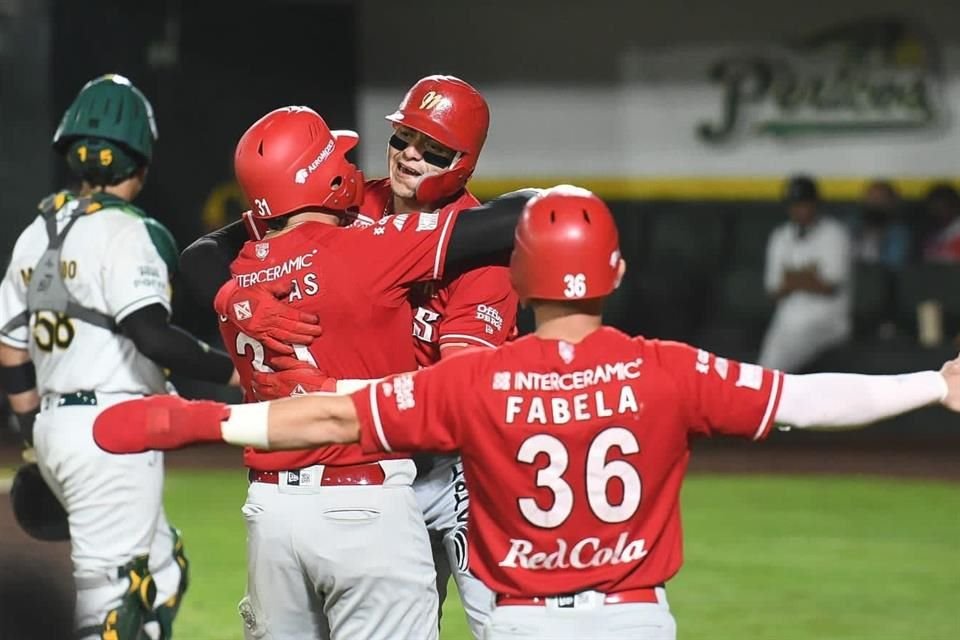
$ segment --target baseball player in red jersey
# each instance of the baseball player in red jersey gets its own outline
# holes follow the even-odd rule
[[[464,186],[474,170],[488,131],[489,111],[486,101],[474,87],[453,76],[432,75],[419,80],[406,94],[396,111],[386,117],[395,126],[387,148],[388,178],[367,181],[356,226],[370,225],[385,216],[440,209],[456,211],[478,206],[479,202]],[[502,345],[515,329],[518,301],[505,266],[486,266],[451,275],[439,281],[421,284],[411,290],[410,302],[414,309],[413,336],[418,366],[428,366],[463,349],[472,347],[491,348]],[[492,593],[468,571],[466,536],[469,499],[459,455],[421,455],[416,458],[418,474],[413,486],[430,535],[437,576],[440,612],[452,573],[473,635],[478,638],[493,605]],[[272,397],[319,390],[329,382],[325,372],[309,369],[256,375],[256,387],[271,389]]]
[[[388,178],[367,183],[361,212],[373,217],[434,209],[440,205],[464,210],[480,203],[465,187],[475,168],[490,126],[487,102],[473,86],[455,77],[436,75],[423,78],[411,87],[394,113],[386,117],[395,127],[387,148]],[[414,308],[413,334],[418,366],[425,367],[470,347],[493,348],[503,344],[515,329],[518,299],[511,285],[507,266],[486,266],[413,288],[410,301]],[[414,487],[431,538],[441,613],[452,573],[473,635],[478,639],[493,607],[492,593],[470,572],[466,541],[469,497],[461,460],[458,455],[421,455],[416,458],[419,472]]]
[[[242,300],[245,287],[270,283],[288,291],[288,304],[324,318],[324,334],[307,346],[296,346],[295,357],[338,378],[370,378],[413,369],[417,365],[409,341],[411,313],[407,298],[411,284],[442,276],[444,237],[453,218],[446,212],[391,217],[370,228],[342,228],[346,211],[362,198],[362,175],[344,157],[358,140],[353,132],[331,132],[315,111],[292,107],[272,112],[253,125],[238,142],[235,161],[237,178],[256,215],[273,229],[259,242],[248,242],[232,265],[234,300],[226,311],[242,320],[258,313],[251,300]],[[248,597],[241,605],[250,638],[266,631],[279,638],[322,638],[326,622],[332,638],[431,638],[437,633],[435,580],[427,536],[411,486],[415,475],[414,463],[406,455],[365,453],[355,444],[289,452],[269,452],[248,448],[244,456],[251,482],[244,510],[248,528]],[[249,396],[254,371],[267,372],[277,353],[223,318],[220,327]]]
[[[560,186],[530,200],[517,229],[510,274],[521,298],[533,307],[537,332],[496,350],[471,352],[413,374],[396,375],[349,396],[291,398],[269,403],[269,410],[255,415],[239,407],[167,397],[138,400],[113,407],[99,417],[94,435],[109,450],[174,449],[193,442],[222,440],[278,449],[358,441],[365,452],[461,450],[473,500],[469,536],[473,572],[499,595],[485,638],[608,638],[675,639],[677,630],[663,588],[683,564],[678,496],[694,438],[718,434],[761,440],[777,425],[826,429],[863,425],[937,402],[960,412],[960,358],[947,362],[940,370],[889,376],[834,374],[791,375],[725,359],[684,344],[630,337],[601,324],[602,299],[614,290],[625,271],[611,214],[601,200],[581,189]]]

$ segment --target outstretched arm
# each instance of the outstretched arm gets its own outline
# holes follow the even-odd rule
[[[276,450],[311,448],[331,444],[355,442],[359,440],[359,425],[355,407],[349,396],[319,394],[260,403],[229,405],[208,401],[188,401],[178,396],[159,395],[117,404],[100,413],[94,424],[94,438],[100,448],[112,453],[137,453],[149,450],[170,450],[205,442],[226,442],[234,445]]]
[[[960,411],[960,358],[946,362],[940,371],[927,371],[896,375],[869,375],[830,373],[784,376],[783,389],[775,419],[776,423],[790,427],[819,430],[841,429],[863,426],[932,404],[940,402],[953,411]]]

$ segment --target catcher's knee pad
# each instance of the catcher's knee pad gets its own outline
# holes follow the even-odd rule
[[[180,581],[176,593],[165,601],[157,605],[153,612],[153,617],[160,626],[160,640],[168,640],[173,637],[172,626],[189,583],[189,561],[185,553],[182,535],[176,528],[171,527],[174,543],[174,558],[180,569]]]
[[[118,569],[120,578],[127,578],[129,583],[119,606],[107,613],[99,633],[102,640],[140,640],[144,623],[149,619],[156,595],[156,587],[149,571],[147,556],[140,556]]]

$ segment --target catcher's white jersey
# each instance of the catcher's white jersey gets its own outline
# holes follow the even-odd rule
[[[108,206],[79,218],[67,235],[61,253],[61,269],[66,287],[81,305],[105,313],[118,323],[138,309],[159,302],[170,312],[169,269],[151,235],[170,234],[154,221],[118,207]],[[164,392],[165,376],[156,364],[139,353],[131,340],[102,328],[52,312],[43,311],[31,314],[29,324],[0,334],[0,341],[15,348],[28,349],[37,371],[39,394],[72,392],[86,390],[151,394]],[[0,287],[0,328],[26,309],[28,282],[33,269],[49,244],[43,218],[39,215],[18,238],[7,271]],[[62,230],[78,201],[70,200],[57,213],[58,229]]]

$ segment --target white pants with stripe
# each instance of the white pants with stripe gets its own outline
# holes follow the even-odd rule
[[[447,594],[447,587],[450,577],[454,578],[472,636],[479,640],[493,608],[493,596],[491,591],[469,571],[469,558],[466,538],[468,522],[469,496],[464,478],[462,462],[459,456],[433,456],[433,468],[416,479],[413,486],[429,533],[437,575],[437,590],[440,597],[439,602],[441,610]]]
[[[557,607],[554,598],[548,598],[547,606],[504,606],[495,608],[483,636],[485,640],[580,640],[588,638],[592,640],[676,640],[676,624],[667,602],[664,589],[657,588],[659,603],[614,604],[603,604],[603,594],[595,593],[583,603],[579,597],[576,607],[567,608]]]

